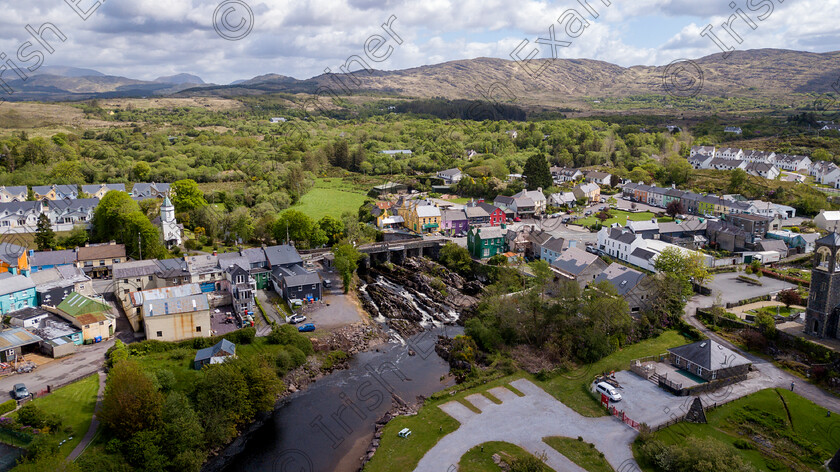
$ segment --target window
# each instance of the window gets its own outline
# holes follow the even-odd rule
[[[117,259],[113,259],[112,262],[113,263],[115,264],[120,263],[120,259],[116,258]]]
[[[128,283],[128,279],[123,279],[123,283]]]
[[[101,326],[105,325],[104,324],[104,321],[100,321],[99,324]]]
[[[162,331],[157,331],[157,337],[162,337],[163,335]]]
[[[99,263],[100,266],[105,266],[105,260],[100,260]]]
[[[84,290],[85,286],[84,284],[80,284],[79,289],[80,290]]]
[[[201,332],[201,326],[196,326],[196,332]]]
[[[25,219],[21,219],[17,221],[18,226],[22,226],[26,225],[26,221]]]
[[[148,275],[148,280],[151,281],[153,280],[153,276],[151,274],[149,277]]]
[[[93,262],[91,261],[85,261],[84,264],[85,267],[91,267],[93,266]]]

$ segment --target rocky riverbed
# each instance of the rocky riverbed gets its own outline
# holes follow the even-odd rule
[[[359,287],[359,297],[365,309],[375,319],[386,324],[404,338],[412,335],[430,326],[452,325],[458,322],[461,314],[473,308],[478,302],[477,297],[484,288],[480,282],[469,280],[435,262],[425,258],[408,258],[401,266],[389,263],[373,266],[359,274],[364,284]]]

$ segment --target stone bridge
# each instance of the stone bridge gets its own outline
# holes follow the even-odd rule
[[[420,240],[397,241],[367,244],[358,247],[359,252],[364,253],[369,255],[369,261],[375,263],[392,262],[400,265],[406,258],[413,257],[427,256],[435,259],[437,258],[441,247],[451,240],[440,236],[439,238],[427,238]]]

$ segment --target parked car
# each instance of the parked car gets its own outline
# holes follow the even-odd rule
[[[331,280],[327,279],[324,279],[323,284],[324,287],[327,288],[331,288]]]
[[[519,218],[518,216],[514,218],[514,222],[521,222],[520,216]]]
[[[298,329],[299,332],[310,332],[315,330],[315,325],[312,323],[306,323],[306,324],[299,326]]]
[[[570,217],[565,217],[561,219],[562,223],[568,223],[570,221]]]
[[[606,395],[610,401],[616,402],[621,401],[622,397],[615,389],[613,386],[605,382],[599,382],[596,386],[596,391],[601,394]]]
[[[29,397],[30,394],[24,383],[19,383],[14,385],[13,390],[13,396],[16,400],[20,400]]]
[[[592,213],[592,211],[590,210],[586,210],[588,211],[585,211],[584,215],[586,216],[590,216]]]
[[[302,322],[306,320],[306,316],[298,314],[299,315],[294,315],[290,318],[289,323],[292,324],[297,324]]]

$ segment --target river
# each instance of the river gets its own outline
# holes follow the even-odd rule
[[[392,392],[408,403],[413,403],[419,395],[427,396],[455,383],[447,374],[450,366],[433,351],[438,334],[452,336],[463,333],[463,328],[448,326],[428,330],[409,338],[405,343],[393,342],[380,346],[378,350],[359,353],[351,361],[348,369],[336,372],[312,384],[306,389],[290,396],[285,404],[275,412],[273,419],[255,433],[242,452],[225,472],[322,472],[356,472],[373,437],[375,424],[392,406]],[[409,356],[409,350],[415,351],[417,355]]]

